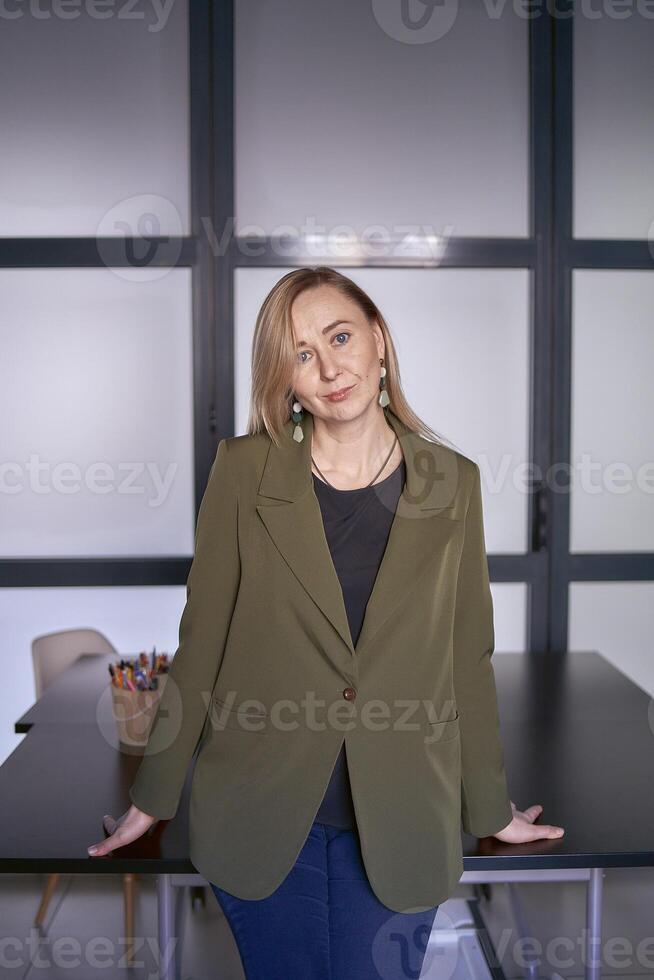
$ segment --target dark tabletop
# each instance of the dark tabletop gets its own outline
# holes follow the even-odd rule
[[[33,725],[45,723],[94,724],[98,721],[114,725],[109,687],[110,675],[108,669],[109,664],[116,664],[120,658],[113,654],[97,654],[90,653],[80,655],[73,665],[61,673],[46,689],[38,700],[15,723],[15,732],[20,734],[29,732]],[[125,658],[132,660],[138,655],[129,653]]]
[[[498,654],[493,658],[500,708],[502,738],[511,797],[520,810],[538,802],[545,808],[538,822],[558,824],[566,829],[563,838],[509,846],[492,837],[479,840],[463,833],[464,870],[636,866],[654,866],[654,715],[650,696],[596,652],[561,654]],[[140,758],[118,750],[110,710],[107,663],[116,658],[106,655],[83,655],[16,724],[16,730],[29,733],[0,768],[0,872],[187,873],[195,870],[188,857],[188,808],[192,770],[191,764],[176,818],[157,823],[150,834],[104,858],[90,858],[85,848],[104,837],[102,814],[121,815],[130,804],[128,793]]]

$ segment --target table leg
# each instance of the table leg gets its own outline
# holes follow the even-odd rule
[[[584,966],[585,980],[601,980],[601,939],[603,878],[604,872],[602,868],[591,868],[587,888],[587,930],[585,948],[585,962]]]
[[[174,934],[175,910],[174,906],[175,902],[174,888],[169,874],[159,874],[157,878],[158,932],[159,954],[160,959],[159,968],[159,980],[177,980],[176,959],[175,955],[177,940]]]

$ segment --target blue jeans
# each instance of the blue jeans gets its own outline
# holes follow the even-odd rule
[[[397,913],[384,906],[375,895],[368,881],[360,850],[358,831],[335,828],[315,821],[293,867],[282,883],[269,897],[258,900],[242,900],[210,883],[217,900],[230,926],[240,954],[246,980],[415,980],[419,979],[431,930],[438,906],[424,912]]]

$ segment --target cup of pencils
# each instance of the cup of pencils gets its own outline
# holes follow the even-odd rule
[[[108,667],[111,679],[113,714],[117,726],[120,749],[132,754],[141,754],[147,743],[153,720],[166,683],[170,664],[167,653],[158,653],[154,647],[150,654],[144,651],[140,652],[136,658],[123,658]]]

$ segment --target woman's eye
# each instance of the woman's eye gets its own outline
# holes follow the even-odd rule
[[[344,346],[351,335],[349,331],[343,331],[335,335],[334,339],[341,337],[346,338],[343,343],[338,342],[337,346]],[[298,359],[301,364],[307,363],[303,356],[310,353],[307,351],[303,351],[298,354]]]

